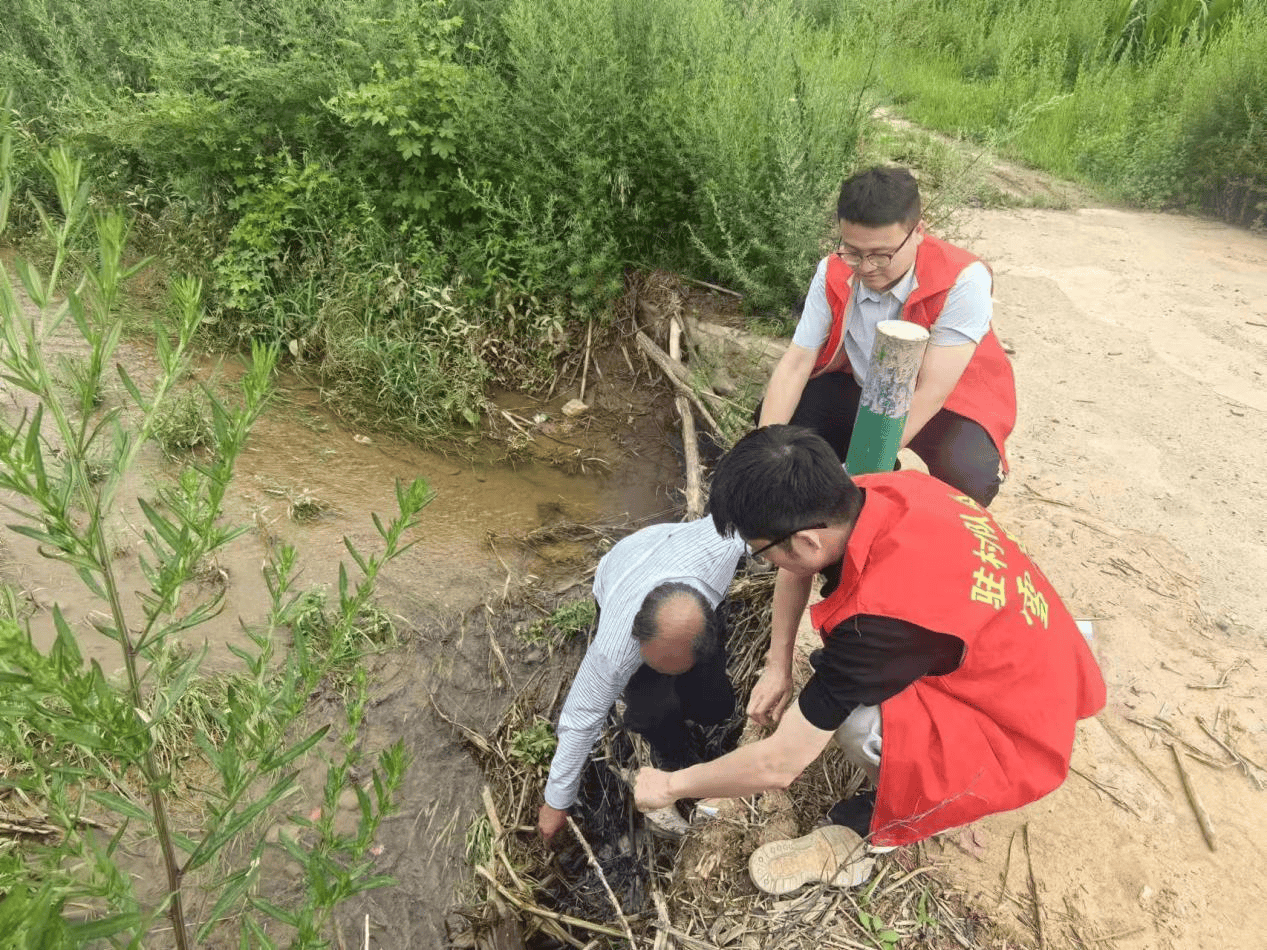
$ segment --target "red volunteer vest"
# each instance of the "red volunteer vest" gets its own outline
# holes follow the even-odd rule
[[[1004,442],[1014,427],[1016,419],[1015,382],[1010,364],[991,326],[979,343],[962,376],[944,403],[944,408],[977,422],[991,437],[1007,470]],[[966,251],[926,234],[918,247],[915,265],[916,286],[902,309],[901,318],[929,329],[938,317],[959,274],[978,259]],[[851,292],[852,270],[834,253],[828,259],[826,278],[826,296],[834,317],[827,341],[819,351],[812,375],[835,371],[852,372],[844,344],[844,324]]]
[[[910,471],[860,476],[856,480],[866,491],[865,504],[849,540],[837,589],[811,609],[812,622],[824,638],[851,616],[863,614],[891,617],[960,638],[966,647],[961,665],[949,675],[923,677],[881,705],[882,753],[872,833],[876,845],[901,845],[1038,799],[1059,786],[1067,775],[1077,720],[1094,715],[1105,705],[1105,686],[1095,659],[1070,615],[1042,573],[983,508],[934,478]]]

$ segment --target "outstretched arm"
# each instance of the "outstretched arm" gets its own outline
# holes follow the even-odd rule
[[[814,366],[817,356],[817,350],[803,347],[795,343],[790,343],[771,376],[765,393],[759,420],[759,426],[788,423],[795,411]]]
[[[768,738],[744,746],[720,758],[675,772],[646,768],[639,770],[635,785],[635,800],[638,808],[645,811],[668,806],[680,798],[739,797],[773,789],[788,787],[824,749],[835,733],[813,727],[795,705],[782,717],[776,732]]]
[[[793,648],[801,617],[808,602],[813,580],[813,576],[799,577],[781,569],[776,578],[772,609],[771,642],[763,671],[751,694],[746,713],[756,724],[768,726],[778,723],[791,696]]]
[[[575,800],[583,768],[598,737],[608,713],[626,684],[628,677],[612,667],[610,660],[603,653],[591,646],[580,666],[560,715],[557,744],[544,794],[544,804],[538,814],[538,829],[547,841],[565,824],[567,810]],[[600,625],[608,620],[605,613],[600,619]]]
[[[909,412],[902,435],[901,446],[905,447],[940,410],[958,382],[976,349],[977,343],[968,342],[957,345],[949,346],[928,345],[920,369]]]
[[[971,360],[978,342],[989,332],[993,313],[992,277],[985,265],[978,262],[971,265],[962,272],[947,296],[944,306],[930,330],[931,337],[923,359],[901,443],[904,448],[941,409]]]

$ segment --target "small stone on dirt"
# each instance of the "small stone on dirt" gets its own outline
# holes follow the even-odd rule
[[[563,405],[561,410],[566,417],[574,418],[588,411],[589,407],[579,399],[572,399]]]

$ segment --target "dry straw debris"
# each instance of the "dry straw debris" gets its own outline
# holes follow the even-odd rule
[[[635,809],[623,775],[647,761],[645,746],[619,729],[614,713],[586,770],[572,828],[554,852],[544,848],[535,831],[536,813],[550,758],[531,762],[514,753],[515,739],[544,717],[554,721],[566,684],[548,688],[539,676],[522,691],[495,730],[485,736],[456,723],[485,772],[483,846],[470,851],[475,887],[447,919],[450,947],[505,950],[515,947],[591,950],[632,946],[654,950],[747,950],[775,947],[791,950],[994,947],[1025,946],[995,934],[988,922],[968,912],[935,877],[936,848],[910,847],[878,858],[875,877],[853,891],[814,885],[781,899],[758,892],[747,876],[747,855],[764,841],[807,832],[835,801],[853,793],[864,778],[833,751],[814,764],[787,794],[726,802],[715,819],[696,822],[681,841],[654,836]],[[759,674],[767,647],[773,574],[740,574],[729,597],[730,671],[740,695],[746,695]],[[698,738],[713,755],[733,746],[745,722],[739,710],[734,721]],[[575,537],[596,537],[577,528]]]

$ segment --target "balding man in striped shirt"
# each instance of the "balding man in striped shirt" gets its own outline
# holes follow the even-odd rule
[[[624,725],[647,739],[657,768],[680,768],[693,763],[685,721],[710,726],[724,721],[734,711],[735,697],[726,673],[725,630],[716,608],[726,594],[745,549],[741,539],[718,536],[710,517],[693,521],[649,526],[619,541],[598,565],[592,590],[599,609],[598,630],[585,655],[562,710],[557,731],[558,742],[539,814],[539,831],[548,842],[564,824],[577,793],[582,771],[610,710],[623,691],[625,699]]]

